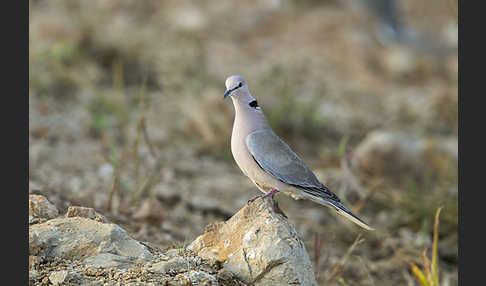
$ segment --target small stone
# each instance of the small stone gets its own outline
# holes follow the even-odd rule
[[[231,281],[233,278],[233,273],[229,271],[228,270],[223,268],[219,271],[218,272],[217,276],[219,280],[226,281]]]
[[[40,257],[32,255],[29,255],[29,269],[31,269],[36,266],[35,265],[40,263],[41,261]]]
[[[70,206],[67,211],[66,216],[67,217],[82,217],[92,219],[99,222],[107,223],[108,221],[105,217],[97,212],[92,208],[77,206]]]
[[[217,283],[217,279],[214,276],[204,272],[191,270],[191,271],[182,274],[183,277],[191,282],[191,285],[196,285],[200,284],[204,282],[212,283],[207,285],[214,285]]]
[[[129,266],[134,263],[134,259],[131,259],[127,257],[122,256],[109,253],[100,253],[98,255],[86,258],[83,262],[88,266],[92,267],[101,268],[111,268],[111,267],[120,269],[121,268],[125,268]]]
[[[170,22],[177,28],[182,30],[193,31],[191,32],[199,31],[203,29],[207,26],[207,20],[205,14],[200,11],[201,10],[194,6],[183,6],[171,13],[174,16],[169,19],[173,20]]]
[[[162,201],[166,204],[172,205],[176,204],[180,199],[181,201],[181,195],[175,187],[174,189],[172,184],[164,183],[158,183],[160,184],[154,186],[154,190],[153,191],[156,197]]]
[[[159,224],[161,223],[164,216],[164,210],[160,203],[159,203],[157,199],[145,199],[142,204],[140,208],[134,213],[133,218],[136,220],[144,220],[149,222],[150,223],[155,224]]]
[[[54,285],[58,285],[64,282],[68,276],[68,271],[64,270],[60,271],[58,271],[54,272],[49,275],[49,281]]]
[[[112,179],[114,171],[114,167],[109,163],[104,163],[106,164],[101,165],[98,171],[98,175],[104,179],[104,180],[108,180]]]
[[[180,250],[178,249],[173,249],[175,248],[167,250],[166,254],[169,258],[173,258],[179,256],[180,252]]]
[[[59,215],[59,210],[42,195],[29,195],[29,224],[32,223],[37,219],[53,219]]]
[[[393,47],[386,50],[382,59],[385,66],[391,73],[404,74],[412,71],[414,67],[416,60],[410,52],[405,49],[397,47]]]
[[[29,270],[29,279],[34,280],[39,276],[39,272],[37,270],[33,269],[34,270]]]
[[[169,272],[173,272],[176,273],[188,270],[190,265],[187,261],[180,257],[176,257],[167,261],[163,261],[158,263],[153,264],[149,271],[156,273],[160,273],[165,274]]]

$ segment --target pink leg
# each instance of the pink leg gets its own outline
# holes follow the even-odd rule
[[[274,195],[279,192],[277,189],[272,189],[271,191],[265,194],[262,194],[258,195],[251,199],[247,202],[248,204],[252,202],[258,198],[263,198],[272,197],[270,198],[274,199]]]

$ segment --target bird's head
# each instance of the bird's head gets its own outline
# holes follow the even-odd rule
[[[259,107],[256,99],[252,97],[247,84],[245,80],[242,76],[234,75],[227,78],[225,83],[226,87],[226,91],[224,94],[224,98],[230,96],[232,99],[234,104],[240,106],[244,106],[249,109],[256,111],[261,112],[261,108]]]
[[[245,80],[242,76],[237,75],[233,75],[233,76],[228,77],[225,82],[226,90],[224,94],[224,98],[229,97],[227,96],[237,97],[237,96],[245,93],[249,93],[247,84]]]

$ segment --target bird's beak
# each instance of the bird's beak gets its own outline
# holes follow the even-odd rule
[[[226,91],[224,94],[223,100],[224,99],[228,96],[230,95],[233,90],[231,89],[227,90]]]

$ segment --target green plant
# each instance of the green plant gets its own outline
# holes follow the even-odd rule
[[[184,241],[176,241],[172,243],[171,248],[176,249],[178,250],[178,254],[183,257],[186,252],[186,248],[189,246],[190,242],[190,239],[187,237],[185,237]]]
[[[437,246],[438,244],[438,235],[439,215],[442,208],[443,207],[439,207],[436,212],[434,224],[434,228],[432,252],[432,256],[430,260],[427,256],[427,248],[424,248],[424,251],[422,252],[423,270],[422,270],[414,263],[410,262],[411,269],[413,273],[420,283],[424,286],[439,286],[439,275]]]
[[[350,137],[346,135],[344,136],[343,136],[339,143],[337,150],[338,155],[340,158],[344,158],[342,157],[345,156],[348,144],[349,138]]]

